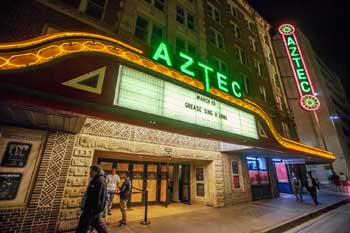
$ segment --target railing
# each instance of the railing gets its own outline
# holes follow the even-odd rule
[[[141,224],[146,225],[150,224],[150,221],[148,221],[148,191],[147,189],[143,190],[135,187],[131,187],[137,191],[141,191],[139,192],[138,193],[142,192],[141,193],[144,195],[144,219],[141,223]]]

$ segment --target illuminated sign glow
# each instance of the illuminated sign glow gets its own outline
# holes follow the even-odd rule
[[[311,81],[310,76],[304,61],[295,33],[295,29],[293,25],[288,24],[284,24],[279,27],[279,31],[282,37],[289,59],[297,85],[300,96],[300,103],[303,108],[308,111],[316,111],[320,106],[320,100],[316,97]]]
[[[120,68],[114,104],[123,107],[173,119],[201,126],[224,131],[235,134],[251,138],[258,139],[255,119],[254,115],[243,111],[198,93],[159,79],[147,74],[125,66],[120,65]]]
[[[154,72],[192,87],[196,90],[205,90],[204,85],[199,81],[193,78],[189,75],[169,68],[147,58],[141,55],[142,51],[111,38],[95,34],[78,32],[62,32],[54,34],[48,34],[25,41],[6,43],[0,44],[0,71],[6,71],[25,72],[25,69],[32,66],[38,66],[42,64],[47,64],[70,55],[82,53],[86,54],[91,53],[105,54],[117,59],[129,62],[137,66]],[[282,137],[275,128],[268,114],[262,108],[252,101],[248,99],[238,99],[211,86],[210,94],[245,109],[255,113],[257,116],[261,117],[271,131],[272,135],[282,147],[295,151],[311,155],[316,158],[322,158],[334,161],[335,157],[331,152],[310,146]]]
[[[199,61],[197,62],[190,56],[182,52],[179,52],[177,60],[179,64],[177,64],[177,68],[182,72],[192,77],[199,79],[204,79],[205,88],[206,92],[210,93],[210,87],[213,86],[217,87],[218,89],[231,95],[237,98],[242,98],[243,94],[242,89],[240,85],[236,80],[232,80],[227,76],[221,73],[214,70],[214,68]],[[155,50],[152,59],[170,67],[174,66],[169,50],[164,42],[160,42],[159,46]]]

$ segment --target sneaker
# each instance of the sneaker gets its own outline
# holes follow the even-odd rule
[[[126,226],[126,222],[120,221],[119,222],[119,226]]]

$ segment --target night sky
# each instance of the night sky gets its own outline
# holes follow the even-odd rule
[[[276,28],[282,23],[286,23],[290,22],[298,26],[301,30],[309,39],[314,49],[331,70],[335,72],[341,78],[349,100],[350,98],[350,63],[348,59],[350,52],[350,45],[349,41],[350,31],[350,16],[346,2],[348,0],[259,0],[249,0],[248,2],[256,9],[258,13],[272,25],[272,34],[276,33]]]

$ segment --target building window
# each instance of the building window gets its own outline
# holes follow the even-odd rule
[[[151,43],[151,45],[155,45],[159,44],[163,37],[163,29],[161,27],[154,25],[152,25]]]
[[[163,28],[161,27],[156,25],[151,22],[140,16],[138,16],[136,21],[135,32],[135,37],[138,38],[143,41],[152,45],[158,44],[163,38],[163,33],[164,35]]]
[[[78,9],[80,5],[81,0],[59,0],[62,2],[66,3],[66,4],[71,6],[72,7]]]
[[[236,7],[232,6],[230,6],[230,11],[231,15],[237,18],[239,17],[238,13],[238,9]]]
[[[142,17],[138,16],[136,22],[135,33],[135,37],[136,37],[146,42],[147,42],[148,34],[148,21]]]
[[[250,37],[249,36],[250,43],[252,47],[253,51],[257,52],[255,51],[257,51],[256,47],[256,43],[254,39]]]
[[[233,161],[231,162],[232,174],[232,185],[233,189],[237,189],[241,188],[240,179],[240,171],[239,162],[237,161]]]
[[[195,30],[195,22],[194,16],[184,10],[182,7],[178,6],[176,8],[176,21],[184,25],[188,28],[193,31]]]
[[[194,16],[189,14],[188,12],[187,15],[187,26],[190,30],[194,31],[195,30],[194,21]]]
[[[176,38],[176,52],[178,55],[180,51],[181,51],[189,55],[192,55],[194,58],[196,55],[196,48],[184,40],[180,39],[181,38]]]
[[[225,47],[224,44],[224,40],[223,35],[219,32],[212,28],[210,28],[208,32],[209,32],[209,40],[211,43],[212,44],[218,48],[223,49],[224,51]]]
[[[251,185],[264,185],[269,184],[269,175],[268,175],[266,159],[264,158],[247,157],[247,160],[249,177]]]
[[[241,34],[239,26],[238,26],[232,22],[231,23],[232,27],[232,31],[235,37],[237,38],[241,38]]]
[[[213,57],[213,58],[210,59],[211,62],[216,69],[222,74],[228,75],[228,67],[226,63],[219,59]]]
[[[286,122],[281,122],[282,126],[283,134],[286,138],[290,138],[290,133],[289,129],[288,124],[284,123]]]
[[[281,112],[283,110],[281,97],[277,95],[275,97],[277,105],[277,107]]]
[[[164,11],[165,1],[166,0],[144,0],[147,2],[151,4],[156,8],[162,11]]]
[[[264,101],[267,102],[267,97],[266,88],[264,86],[260,86],[259,89],[259,91],[261,95],[262,96]]]
[[[185,22],[185,10],[182,8],[178,6],[176,8],[176,18],[177,22],[181,23],[182,24],[186,23]]]
[[[162,11],[164,10],[165,2],[165,0],[154,0],[154,6],[158,9]]]
[[[86,14],[99,20],[102,20],[103,15],[104,11],[105,3],[106,5],[106,0],[87,0],[87,3],[85,12]]]
[[[248,63],[247,56],[245,52],[240,48],[236,48],[235,50],[235,54],[236,60],[237,60],[242,64],[247,65]]]
[[[246,77],[248,76],[242,75],[242,78],[244,90],[245,94],[248,94],[250,89],[250,80]]]
[[[255,67],[260,77],[261,75],[262,77],[262,65],[257,61],[255,61]]]
[[[248,19],[247,21],[248,25],[248,29],[251,31],[255,31],[253,32],[257,31],[255,29],[255,24],[254,23],[249,21]]]
[[[221,22],[221,16],[219,10],[214,6],[210,3],[208,1],[208,8],[207,6],[208,13],[207,11],[208,16],[214,20],[219,23]]]

